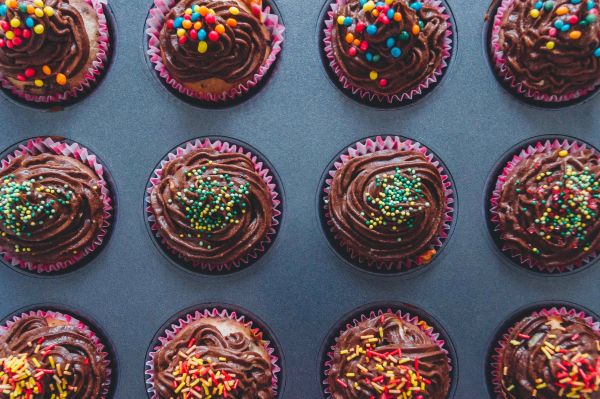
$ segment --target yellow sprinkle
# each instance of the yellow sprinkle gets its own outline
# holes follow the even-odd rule
[[[534,18],[534,19],[539,17],[540,15],[540,11],[537,9],[532,9],[529,14],[530,14],[531,17]]]
[[[198,52],[204,54],[202,53],[206,53],[208,49],[208,43],[205,41],[200,41],[198,45]]]
[[[371,81],[372,80],[376,80],[378,77],[378,72],[375,71],[371,71],[369,76],[370,76]]]
[[[565,157],[570,153],[566,150],[562,150],[557,154],[561,157]]]
[[[554,49],[555,47],[555,42],[553,41],[548,41],[546,44],[546,48],[550,50]]]
[[[48,6],[47,6],[43,8],[45,15],[49,16],[47,17],[51,17],[53,16],[55,12],[53,8]]]

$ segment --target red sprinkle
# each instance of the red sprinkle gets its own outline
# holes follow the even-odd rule
[[[213,30],[213,31],[210,32],[208,36],[209,40],[215,42],[219,40],[220,36],[218,32]]]

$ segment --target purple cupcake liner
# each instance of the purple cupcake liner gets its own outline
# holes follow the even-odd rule
[[[491,371],[491,382],[493,390],[496,395],[496,399],[506,399],[502,389],[502,382],[503,372],[501,358],[506,347],[510,346],[509,338],[517,323],[510,327],[498,342],[492,353],[490,361]],[[554,307],[549,309],[543,308],[530,314],[531,317],[536,317],[541,315],[546,317],[557,316],[565,317],[567,316],[581,319],[597,333],[600,335],[600,322],[596,320],[591,316],[580,310],[572,308],[560,307]]]
[[[424,91],[436,84],[443,74],[448,65],[448,61],[452,52],[452,20],[441,0],[424,0],[425,3],[432,5],[438,8],[440,12],[444,17],[448,26],[444,37],[442,61],[437,69],[422,82],[409,91],[392,95],[383,95],[369,91],[356,85],[344,74],[342,69],[335,59],[332,42],[332,32],[335,25],[334,17],[339,7],[343,5],[347,4],[348,0],[336,0],[331,3],[325,23],[324,37],[323,41],[325,54],[329,62],[329,66],[337,77],[343,88],[350,91],[352,95],[364,100],[372,101],[376,100],[383,103],[394,104],[410,101],[423,94]]]
[[[154,0],[154,4],[149,13],[149,16],[146,22],[146,33],[148,36],[148,48],[147,53],[154,68],[160,77],[168,85],[181,94],[199,100],[214,103],[220,103],[233,100],[245,94],[260,83],[276,60],[278,55],[281,51],[284,39],[285,28],[278,15],[271,13],[271,7],[265,7],[261,13],[261,18],[272,37],[271,52],[259,70],[250,81],[246,82],[219,94],[198,92],[185,87],[174,78],[163,64],[160,47],[160,33],[165,22],[165,18],[171,9],[177,2],[177,0]]]
[[[179,259],[190,264],[195,268],[214,273],[227,272],[240,269],[263,254],[272,242],[277,232],[277,228],[280,223],[279,219],[282,213],[280,209],[281,200],[272,173],[256,155],[239,145],[220,140],[212,140],[208,138],[191,140],[178,148],[173,152],[169,153],[160,163],[160,167],[153,171],[145,196],[147,217],[152,233],[163,246]],[[271,195],[273,210],[272,222],[265,238],[251,249],[248,253],[238,260],[231,262],[218,264],[190,261],[171,248],[165,240],[159,234],[155,216],[151,207],[150,196],[155,186],[161,181],[163,167],[170,161],[196,150],[205,148],[211,148],[222,153],[237,153],[242,154],[250,158],[256,171],[268,187]]]
[[[507,178],[510,173],[520,161],[535,154],[548,151],[567,150],[591,149],[595,151],[595,149],[584,143],[579,143],[575,141],[554,139],[554,140],[539,141],[524,148],[505,165],[495,184],[490,201],[490,210],[491,220],[495,233],[500,234],[499,218],[497,209],[502,191]],[[529,254],[525,254],[520,251],[514,250],[503,244],[500,250],[509,254],[511,258],[517,260],[520,265],[527,268],[543,272],[557,272],[561,273],[568,272],[578,269],[593,261],[597,256],[597,249],[589,252],[589,255],[572,265],[561,267],[546,267],[540,264]]]
[[[98,78],[102,73],[109,56],[110,36],[108,24],[104,9],[107,4],[106,0],[86,0],[95,10],[98,17],[99,26],[98,47],[98,51],[97,56],[85,75],[83,80],[79,85],[59,94],[40,96],[42,95],[34,95],[16,87],[0,73],[0,83],[3,89],[9,91],[16,97],[25,101],[45,104],[60,103],[76,97],[91,89],[91,87],[97,83]]]
[[[57,140],[50,137],[39,137],[29,140],[21,145],[4,159],[0,160],[0,170],[6,169],[15,158],[24,155],[36,155],[44,153],[66,156],[76,159],[91,168],[97,176],[103,203],[103,219],[99,234],[91,244],[79,253],[64,261],[55,263],[35,263],[19,259],[18,255],[13,254],[9,249],[0,247],[0,255],[5,262],[13,266],[36,273],[49,273],[58,272],[74,266],[101,246],[108,233],[112,216],[113,206],[109,186],[104,177],[104,167],[89,150],[77,143],[71,143],[61,140]]]
[[[370,268],[381,271],[394,271],[401,272],[408,271],[417,267],[428,265],[435,257],[444,244],[448,237],[454,217],[454,189],[448,173],[430,150],[418,142],[408,139],[404,139],[398,136],[378,136],[373,139],[370,138],[362,142],[358,142],[349,147],[347,151],[338,158],[333,164],[334,168],[328,172],[329,177],[325,179],[324,198],[328,198],[331,184],[337,171],[350,160],[355,157],[383,150],[411,150],[421,152],[440,172],[444,189],[446,201],[443,219],[438,236],[432,240],[428,249],[437,251],[430,259],[423,259],[426,250],[417,258],[409,258],[396,262],[377,262],[361,257],[353,251],[351,246],[338,235],[333,223],[328,204],[324,204],[324,214],[327,225],[333,237],[348,254],[352,260],[358,261],[358,263],[365,264]]]
[[[21,320],[31,317],[39,317],[49,319],[55,319],[66,323],[70,326],[75,327],[84,333],[94,344],[99,355],[102,359],[102,362],[106,369],[105,381],[102,385],[102,390],[100,399],[107,399],[111,390],[112,380],[112,374],[110,358],[105,345],[92,329],[83,322],[68,314],[64,314],[56,311],[48,310],[32,310],[10,318],[3,326],[0,326],[0,336],[4,334],[16,323]]]
[[[510,71],[506,63],[505,57],[499,41],[499,33],[501,29],[502,19],[515,0],[505,0],[498,6],[492,27],[490,47],[495,70],[503,82],[518,94],[530,99],[541,102],[552,103],[564,103],[579,99],[589,94],[597,88],[600,84],[600,78],[592,85],[588,88],[577,90],[573,92],[561,95],[552,95],[541,93],[540,91],[525,87]]]
[[[389,313],[394,314],[404,321],[420,328],[447,356],[449,363],[449,372],[453,369],[450,353],[446,348],[446,342],[438,331],[424,320],[406,311],[380,308],[376,310],[372,310],[368,313],[363,313],[346,323],[345,329],[340,330],[330,348],[327,347],[326,360],[323,366],[323,372],[325,377],[322,382],[326,399],[332,399],[328,378],[334,358],[335,348],[340,336],[349,329],[355,327],[361,322],[385,315]]]
[[[210,308],[205,309],[201,309],[180,318],[169,326],[158,338],[159,344],[152,348],[149,353],[146,365],[145,375],[147,376],[148,392],[151,399],[161,399],[154,388],[154,359],[157,354],[164,346],[175,338],[180,331],[190,324],[202,319],[212,318],[215,319],[229,319],[237,322],[250,330],[261,342],[265,350],[270,355],[273,376],[272,383],[273,394],[276,398],[279,388],[281,368],[279,364],[279,358],[276,351],[271,342],[263,339],[263,333],[259,327],[255,327],[255,322],[233,310]]]

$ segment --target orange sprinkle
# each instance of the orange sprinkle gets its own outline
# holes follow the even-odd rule
[[[66,85],[67,81],[67,78],[65,74],[59,73],[56,77],[56,81],[60,86]]]
[[[414,24],[412,28],[412,32],[414,35],[418,35],[420,32],[420,26],[418,24]]]
[[[236,27],[237,25],[237,20],[233,18],[229,18],[228,20],[227,18],[227,25],[231,27]]]

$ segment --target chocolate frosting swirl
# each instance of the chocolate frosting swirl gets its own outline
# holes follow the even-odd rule
[[[600,246],[600,220],[597,207],[600,202],[600,168],[598,156],[593,150],[587,149],[570,150],[561,150],[540,152],[520,160],[508,174],[500,192],[497,208],[501,238],[504,244],[508,249],[530,257],[538,264],[547,268],[561,268],[573,265],[587,257]]]
[[[5,18],[0,19],[8,22],[15,17],[22,21],[21,28],[26,28],[25,19],[30,16],[36,25],[41,25],[45,28],[43,34],[35,34],[31,28],[31,37],[23,40],[23,44],[9,48],[8,46],[0,47],[0,71],[7,77],[14,80],[19,80],[18,76],[25,76],[26,69],[32,68],[36,74],[30,76],[26,76],[27,88],[39,94],[47,94],[65,91],[69,89],[69,80],[81,73],[88,64],[91,45],[81,12],[72,0],[46,0],[44,5],[53,9],[53,15],[45,14],[41,17],[25,13],[9,8]],[[66,76],[66,84],[62,85],[57,83],[58,73]],[[40,88],[33,85],[36,79],[44,81],[44,86]],[[49,67],[49,73],[42,70],[45,65]]]
[[[437,168],[420,152],[413,150],[382,150],[352,158],[335,172],[327,199],[334,230],[351,251],[369,260],[379,262],[394,262],[414,256],[424,255],[423,260],[429,259],[434,252],[432,242],[440,232],[446,207],[446,200],[441,176]],[[396,211],[392,216],[386,213]]]
[[[197,149],[170,161],[163,167],[161,180],[152,188],[150,199],[152,211],[155,215],[158,232],[168,246],[189,261],[212,264],[222,264],[241,259],[264,240],[271,226],[274,212],[270,190],[266,183],[255,170],[252,161],[248,156],[238,153],[223,153],[213,149]]]
[[[374,16],[371,11],[365,11],[360,0],[349,0],[340,3],[337,12],[333,15],[332,45],[334,59],[352,84],[379,95],[393,95],[403,93],[415,88],[438,70],[443,63],[445,39],[449,26],[441,8],[428,2],[416,2],[422,6],[418,11],[410,6],[416,3],[408,0],[394,0],[390,8],[402,16],[400,22],[388,17],[385,12],[379,12],[378,16]],[[350,25],[339,24],[336,20],[340,17],[352,19]],[[377,32],[373,35],[366,32],[369,25],[377,26]],[[391,48],[398,48],[401,54],[395,58]],[[391,21],[388,25],[382,23],[383,14]],[[361,44],[348,40],[349,36]],[[363,43],[368,43],[368,47],[362,47]],[[416,25],[418,32],[412,32]]]
[[[67,260],[89,247],[97,237],[104,222],[103,203],[101,188],[104,184],[91,169],[80,161],[70,157],[45,153],[37,155],[23,155],[16,158],[4,169],[0,171],[0,247],[20,259],[35,263],[53,263]]]
[[[218,395],[212,396],[216,399],[227,397],[234,399],[274,399],[273,382],[273,371],[270,357],[263,345],[262,341],[245,326],[238,322],[228,319],[201,319],[190,324],[178,333],[175,338],[167,343],[156,352],[153,362],[154,372],[154,388],[159,397],[165,399],[173,398],[178,399],[184,397],[175,393],[174,374],[182,362],[187,362],[189,358],[202,359],[206,368],[210,368],[214,374],[220,373],[230,376],[236,381],[235,388],[230,391],[227,396]]]
[[[369,318],[344,331],[337,340],[334,347],[327,380],[332,399],[357,399],[380,398],[386,386],[387,397],[403,397],[401,393],[412,392],[412,397],[421,397],[425,399],[446,399],[450,388],[450,361],[447,355],[434,340],[416,325],[406,322],[393,313],[387,313],[381,316]],[[358,356],[354,356],[358,347],[365,351]],[[389,372],[393,374],[394,378],[388,377]],[[413,378],[414,383],[409,382]]]
[[[510,2],[501,20],[497,17],[496,23],[501,25],[498,34],[498,44],[503,54],[502,58],[511,75],[527,89],[550,95],[564,95],[596,85],[600,79],[600,51],[597,55],[593,54],[600,46],[600,27],[597,21],[599,8],[598,2],[593,2],[593,9],[588,8],[588,1],[574,2],[566,0],[545,1],[541,9],[535,9],[537,0],[506,0]],[[575,39],[569,36],[573,34],[581,36]]]
[[[35,316],[28,316],[19,320],[0,336],[0,358],[5,359],[11,356],[26,355],[28,359],[35,359],[41,365],[33,369],[35,375],[35,369],[54,370],[39,380],[45,393],[31,397],[48,399],[53,398],[57,394],[54,376],[58,378],[60,369],[60,379],[64,379],[68,386],[75,388],[68,392],[68,399],[98,399],[103,398],[106,383],[108,376],[107,362],[104,355],[100,352],[88,333],[75,326],[70,325],[60,320]],[[0,398],[5,399],[12,397],[4,391],[0,391]],[[37,345],[41,348],[36,352]]]
[[[257,72],[270,53],[270,36],[260,18],[251,13],[244,1],[224,0],[180,0],[166,16],[165,20],[173,20],[184,15],[185,10],[197,6],[204,6],[215,11],[216,21],[210,24],[204,19],[200,19],[204,22],[203,28],[207,33],[213,30],[217,24],[223,25],[224,31],[216,42],[207,38],[203,39],[208,45],[206,52],[199,52],[199,38],[191,39],[188,32],[187,40],[182,44],[179,39],[176,28],[171,28],[165,23],[160,34],[160,46],[164,64],[169,72],[177,81],[191,83],[203,81],[213,78],[219,79],[231,84],[241,84],[251,80]],[[235,26],[230,26],[227,22],[230,18],[236,21]],[[231,7],[236,7],[240,13],[234,15],[231,11]]]
[[[504,399],[520,399],[534,397],[538,399],[572,398],[585,399],[599,399],[600,395],[598,377],[600,373],[600,335],[581,318],[574,316],[551,316],[540,314],[527,317],[518,323],[509,334],[506,344],[499,358],[500,386]],[[574,366],[582,372],[571,375]],[[579,389],[584,391],[572,390],[578,384],[582,384]],[[582,377],[590,378],[586,383]],[[588,387],[593,389],[586,393]]]

